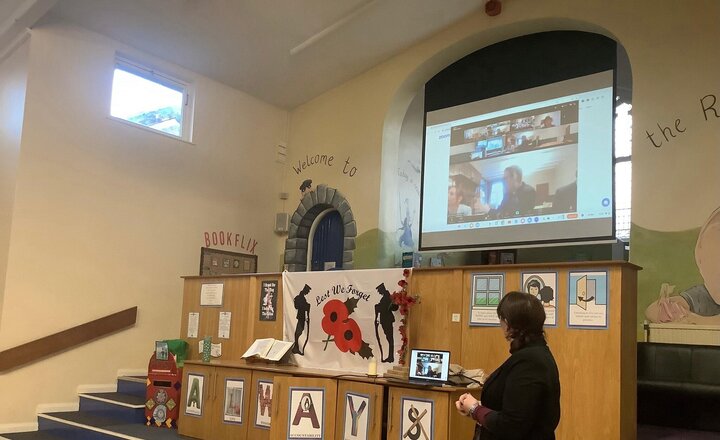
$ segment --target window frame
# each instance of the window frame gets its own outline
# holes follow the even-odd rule
[[[109,114],[111,119],[155,133],[163,135],[192,144],[192,137],[194,113],[194,88],[192,83],[181,79],[166,72],[118,54],[115,57],[113,67],[113,83],[111,86],[111,91],[114,83],[114,71],[118,69],[165,87],[182,93],[183,99],[183,103],[181,107],[181,113],[180,136],[166,132],[113,115],[110,109]],[[109,105],[112,109],[112,91]]]
[[[615,180],[617,166],[622,163],[629,162],[632,164],[632,136],[629,141],[630,143],[630,151],[628,155],[618,156],[615,155],[615,148],[613,152],[613,175]],[[631,106],[628,112],[628,117],[629,115],[632,125],[632,104],[627,100],[620,101],[618,96],[618,101],[615,106],[614,126],[617,119],[617,108],[623,104],[627,104]],[[627,247],[630,242],[630,233],[627,238],[618,238],[617,217],[617,207],[615,207],[616,225],[616,238],[624,242]],[[630,214],[630,219],[632,219],[632,202],[631,200]],[[614,132],[614,143],[617,139],[616,138],[617,132]],[[631,178],[630,189],[632,195],[632,176]],[[615,191],[615,199],[618,188],[616,186]],[[631,232],[631,227],[626,231]],[[612,184],[616,185],[615,181]],[[631,128],[631,134],[632,132],[632,126]]]

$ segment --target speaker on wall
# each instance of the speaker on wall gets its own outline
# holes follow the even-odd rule
[[[288,232],[289,222],[289,214],[285,213],[276,213],[275,228],[275,232]]]

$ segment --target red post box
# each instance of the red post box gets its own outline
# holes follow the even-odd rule
[[[147,426],[155,425],[159,427],[165,426],[169,428],[177,427],[177,420],[179,413],[182,377],[182,369],[177,366],[175,356],[171,353],[167,353],[167,360],[157,359],[156,354],[152,356],[149,362],[148,371],[145,413]]]

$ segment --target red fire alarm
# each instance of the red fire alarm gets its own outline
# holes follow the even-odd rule
[[[500,0],[488,0],[485,4],[485,11],[487,15],[492,16],[496,16],[500,14],[502,9],[502,5]]]

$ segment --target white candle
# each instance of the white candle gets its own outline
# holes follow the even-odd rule
[[[375,358],[373,357],[370,361],[368,367],[368,375],[371,376],[377,376],[377,362]]]

